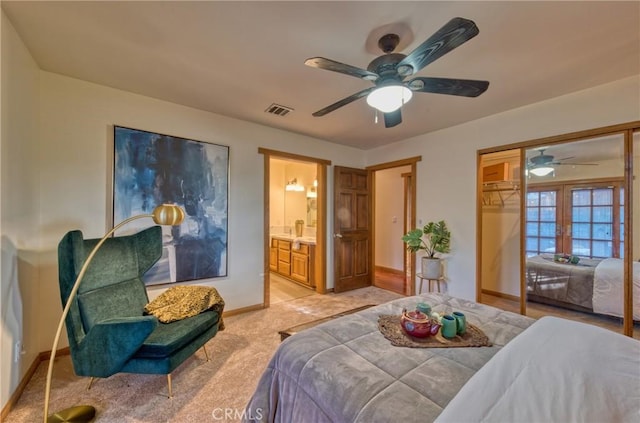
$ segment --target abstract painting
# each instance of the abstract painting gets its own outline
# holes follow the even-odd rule
[[[221,277],[227,276],[227,254],[229,147],[114,125],[113,223],[116,224],[132,216],[151,213],[158,204],[171,203],[181,206],[185,212],[185,219],[180,226],[163,227],[163,256],[156,265],[144,275],[145,284],[152,285]],[[149,226],[149,222],[140,219],[136,229],[133,223],[117,235],[130,233]]]

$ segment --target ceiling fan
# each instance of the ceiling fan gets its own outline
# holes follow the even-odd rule
[[[418,77],[405,81],[407,77],[416,73],[426,66],[477,35],[479,31],[474,22],[465,18],[455,17],[429,38],[407,55],[393,52],[399,43],[399,36],[395,34],[387,34],[379,39],[378,45],[385,54],[376,58],[364,69],[321,57],[308,58],[304,63],[308,66],[333,71],[373,82],[374,86],[355,93],[313,113],[315,117],[323,116],[358,99],[366,96],[368,104],[384,113],[385,127],[389,128],[400,124],[402,120],[400,107],[411,99],[413,92],[423,92],[472,97],[477,97],[489,87],[489,81],[426,77]]]
[[[553,166],[564,165],[599,165],[596,163],[587,163],[565,162],[563,161],[574,159],[576,156],[571,156],[557,159],[552,155],[544,154],[545,149],[539,149],[540,154],[529,158],[527,162],[527,170],[531,173],[537,176],[546,176],[555,170]]]

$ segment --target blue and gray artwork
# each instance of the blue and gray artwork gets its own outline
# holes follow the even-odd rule
[[[228,147],[116,126],[114,133],[114,224],[134,215],[151,213],[156,206],[165,203],[173,203],[182,207],[186,214],[184,222],[180,226],[163,227],[164,242],[163,257],[144,277],[147,285],[227,276],[228,163],[229,153]]]

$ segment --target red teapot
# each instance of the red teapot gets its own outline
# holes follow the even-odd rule
[[[405,308],[402,314],[400,323],[404,331],[410,336],[418,338],[423,338],[437,334],[441,326],[438,322],[432,319],[425,314],[417,310],[408,312]]]

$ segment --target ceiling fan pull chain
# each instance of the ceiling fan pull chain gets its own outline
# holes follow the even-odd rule
[[[373,109],[375,110],[375,114],[374,123],[377,124],[378,122],[378,111],[377,109]]]

